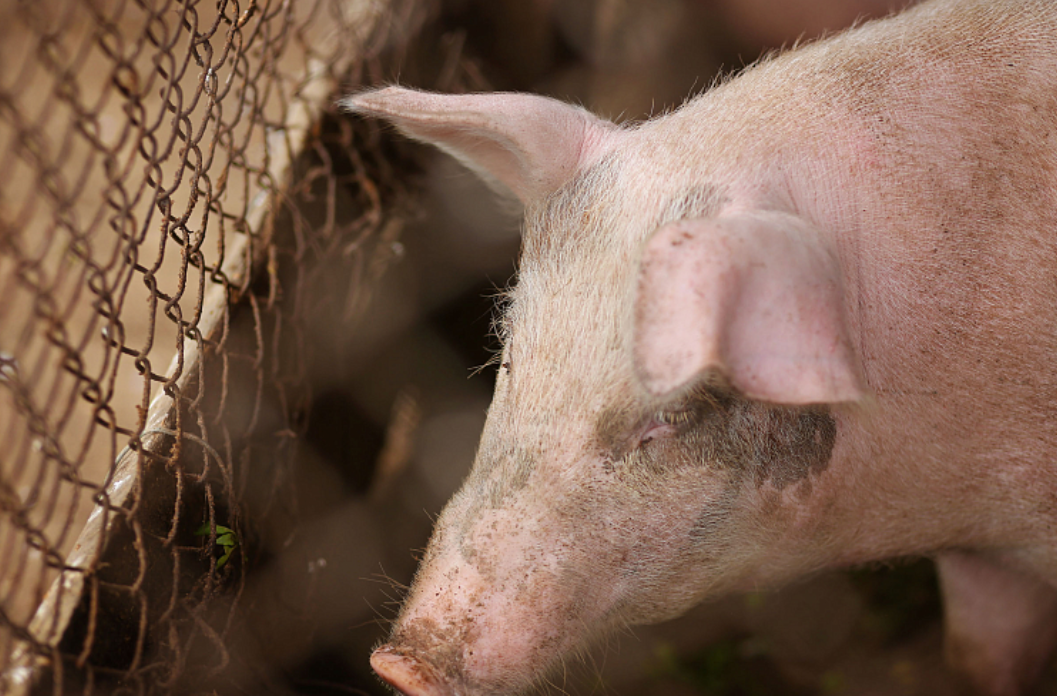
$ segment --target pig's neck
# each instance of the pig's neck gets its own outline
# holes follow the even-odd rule
[[[932,170],[912,158],[901,173],[899,191],[892,191],[885,153],[859,143],[866,156],[820,168],[846,183],[839,196],[814,198],[804,213],[822,229],[829,231],[842,267],[850,334],[871,396],[861,404],[833,407],[839,430],[830,466],[799,493],[783,493],[800,554],[815,548],[814,565],[853,564],[895,556],[929,554],[951,548],[989,550],[1026,559],[1050,578],[1057,578],[1057,406],[1057,291],[1051,272],[1057,257],[1051,199],[1033,200],[1031,191],[1052,191],[1052,169],[1041,167],[1017,172],[1018,189],[988,189],[977,182],[1003,182],[1004,162],[961,157],[986,148],[964,135],[966,142],[944,154],[945,189],[938,193]],[[828,191],[820,181],[804,181],[809,190]],[[1002,128],[1022,128],[1021,122],[1011,118]],[[849,205],[849,201],[870,201],[870,205]]]
[[[777,495],[778,524],[781,543],[769,572],[777,581],[819,568],[853,565],[895,557],[929,555],[948,549],[972,549],[1016,557],[1044,576],[1057,577],[1057,551],[1052,530],[1057,529],[1057,476],[1047,454],[1054,452],[1054,430],[1039,418],[1016,421],[1013,416],[995,410],[991,423],[965,417],[965,411],[950,408],[950,401],[963,404],[970,415],[979,411],[968,395],[955,391],[948,394],[877,394],[869,404],[835,408],[839,431],[829,466],[817,476]],[[768,508],[765,494],[760,495],[761,508]]]

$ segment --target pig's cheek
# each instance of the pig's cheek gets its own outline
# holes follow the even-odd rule
[[[733,473],[717,463],[707,461],[683,438],[658,438],[631,452],[616,468],[617,485],[620,490],[616,497],[626,499],[620,507],[628,516],[627,525],[636,532],[630,536],[625,532],[621,536],[625,544],[632,542],[633,553],[627,556],[632,568],[648,565],[656,567],[657,557],[677,556],[683,550],[697,545],[705,531],[698,522],[703,518],[715,518],[719,512],[727,510],[733,498],[737,496],[739,483]]]
[[[728,479],[701,467],[682,467],[674,466],[638,480],[639,495],[633,507],[634,516],[626,521],[625,530],[630,530],[618,544],[624,545],[617,574],[607,596],[599,599],[610,617],[631,623],[651,623],[677,616],[696,604],[702,595],[713,588],[725,589],[732,584],[726,565],[736,555],[737,545],[732,544],[731,508],[738,499],[739,488],[727,489]]]
[[[633,453],[624,464],[624,478],[636,489],[638,498],[648,498],[647,506],[658,529],[645,531],[643,545],[658,537],[670,537],[668,550],[673,554],[688,550],[699,556],[703,554],[711,558],[721,554],[733,531],[737,509],[751,485],[750,471],[719,456],[711,457],[705,454],[725,452],[734,448],[726,444],[717,444],[711,434],[689,433],[681,436],[654,440]]]

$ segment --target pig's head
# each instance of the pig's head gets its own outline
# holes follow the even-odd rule
[[[858,399],[860,384],[845,326],[840,274],[833,252],[810,224],[778,207],[747,206],[745,190],[670,162],[680,145],[649,136],[649,125],[625,131],[565,103],[521,94],[443,96],[392,88],[351,97],[344,104],[357,113],[385,117],[410,136],[439,146],[524,203],[526,216],[520,274],[500,323],[504,347],[495,394],[472,473],[440,517],[424,561],[387,645],[376,650],[371,664],[394,688],[411,693],[506,692],[526,687],[592,636],[615,626],[656,621],[679,614],[709,594],[735,588],[775,564],[797,523],[776,500],[827,466],[838,429],[828,404]]]

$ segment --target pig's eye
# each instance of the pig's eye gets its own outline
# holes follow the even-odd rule
[[[723,409],[729,398],[715,388],[703,383],[683,399],[654,414],[640,432],[639,444],[643,445],[655,439],[673,436],[685,431],[710,413]]]
[[[640,446],[656,439],[667,437],[677,434],[682,427],[690,423],[693,419],[694,411],[690,406],[656,413],[645,426],[639,439]]]

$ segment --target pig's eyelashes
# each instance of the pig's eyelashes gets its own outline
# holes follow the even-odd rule
[[[691,422],[695,413],[694,409],[690,406],[679,409],[661,412],[654,416],[654,420],[660,424],[678,428]]]

